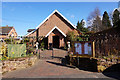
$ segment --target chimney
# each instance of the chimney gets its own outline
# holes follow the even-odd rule
[[[5,26],[8,27],[8,25]]]

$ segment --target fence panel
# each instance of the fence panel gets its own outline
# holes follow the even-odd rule
[[[15,57],[19,57],[26,56],[26,44],[7,44],[8,53],[8,57],[13,57],[11,58]]]

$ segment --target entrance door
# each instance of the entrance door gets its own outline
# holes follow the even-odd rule
[[[53,36],[53,48],[59,48],[59,36]]]

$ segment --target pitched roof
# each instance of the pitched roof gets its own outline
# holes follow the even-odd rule
[[[57,13],[62,17],[69,23],[74,27],[72,28],[77,28],[68,20],[66,20],[68,19],[64,17],[58,10],[54,10],[43,22],[39,24],[36,28],[37,29],[48,19],[54,14]]]
[[[13,27],[7,27],[9,26],[5,27],[0,27],[1,33],[2,34],[8,34],[11,30]]]
[[[28,29],[27,32],[31,32],[32,31],[36,29]]]
[[[65,35],[56,25],[45,37],[47,37],[52,31],[56,29],[65,37],[66,37],[66,33]]]
[[[46,21],[54,14],[57,13],[65,20],[74,28],[76,28],[76,26],[75,26],[66,18],[57,10],[54,10],[45,20],[36,27],[37,28],[26,35],[26,36],[34,32]]]

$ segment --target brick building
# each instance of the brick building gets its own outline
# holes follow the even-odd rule
[[[12,26],[7,26],[9,25],[0,27],[0,39],[5,39],[10,37],[11,36],[16,37],[17,35],[15,28]]]
[[[41,23],[35,28],[37,29],[29,29],[28,32],[29,32],[26,36],[30,37],[35,36],[39,37],[40,36],[44,36],[45,38],[44,37],[45,42],[49,48],[49,44],[52,43],[53,45],[53,47],[57,48],[64,47],[65,43],[64,40],[68,31],[74,31],[76,35],[79,35],[78,31],[77,31],[75,26],[69,21],[59,12],[56,10],[54,11]]]

